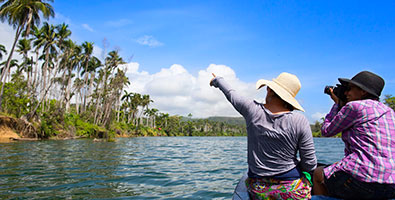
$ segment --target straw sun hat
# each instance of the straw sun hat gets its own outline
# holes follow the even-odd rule
[[[293,106],[296,109],[304,112],[304,110],[295,98],[296,94],[297,94],[301,87],[301,84],[298,78],[294,75],[289,73],[283,72],[277,78],[273,78],[272,81],[261,79],[257,81],[256,85],[256,89],[260,89],[262,87],[266,85],[271,89],[282,99]]]

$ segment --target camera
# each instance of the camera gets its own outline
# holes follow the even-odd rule
[[[333,93],[343,102],[346,102],[347,100],[345,93],[346,90],[347,92],[348,87],[344,85],[340,84],[336,84],[336,86],[326,86],[324,90],[324,93],[329,95],[331,94],[330,89],[331,88],[333,89]]]

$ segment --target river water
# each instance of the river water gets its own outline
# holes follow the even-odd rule
[[[113,142],[95,142],[88,140],[45,141],[0,143],[0,199],[231,199],[232,193],[239,179],[247,168],[246,159],[246,137],[147,137],[143,138],[120,138]],[[339,138],[314,138],[318,161],[322,163],[332,163],[342,158],[344,145]]]

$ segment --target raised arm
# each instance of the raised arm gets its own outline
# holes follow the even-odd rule
[[[240,95],[233,89],[229,86],[229,84],[221,77],[217,77],[213,72],[213,77],[210,82],[210,86],[212,86],[220,89],[224,94],[228,100],[233,106],[242,116],[246,118],[253,113],[252,110],[257,106],[255,102]]]

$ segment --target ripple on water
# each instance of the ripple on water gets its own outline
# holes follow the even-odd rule
[[[151,138],[120,138],[116,142],[106,143],[96,143],[91,140],[45,141],[0,144],[0,199],[51,199],[55,198],[60,199],[230,199],[237,182],[247,168],[246,160],[246,137],[163,137]],[[318,158],[321,162],[330,163],[340,159],[343,153],[343,147],[340,139],[314,139]]]

